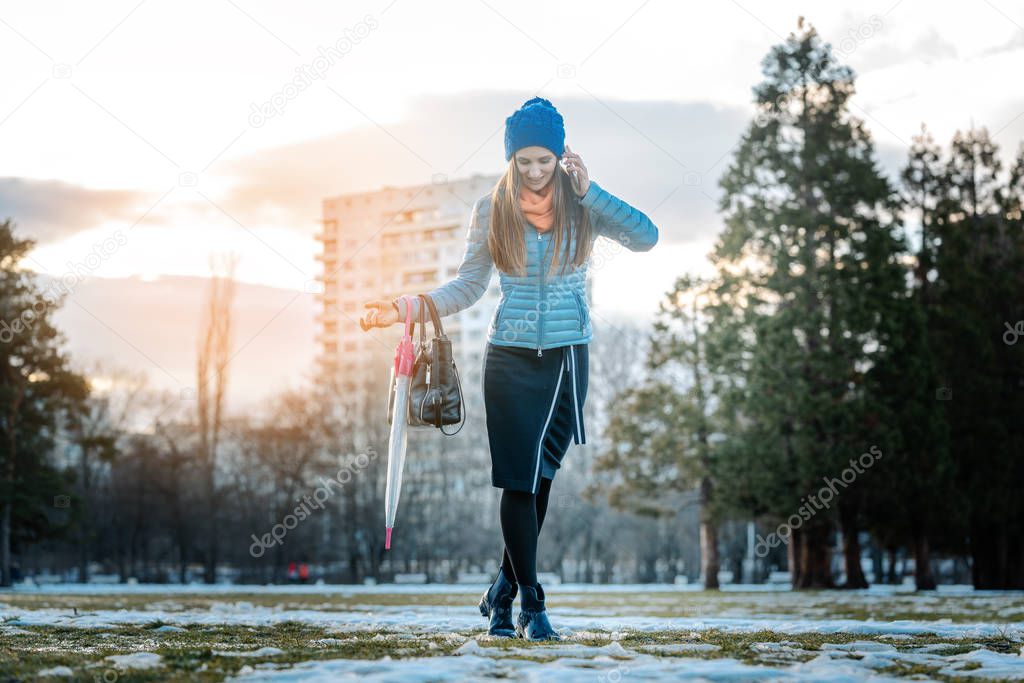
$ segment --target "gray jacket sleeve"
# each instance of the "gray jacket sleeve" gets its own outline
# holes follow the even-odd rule
[[[493,271],[493,263],[488,244],[488,236],[490,217],[489,196],[484,196],[475,202],[471,215],[466,241],[466,248],[455,278],[427,293],[433,300],[441,318],[458,312],[470,307],[482,297],[488,287]],[[410,295],[412,306],[412,319],[418,322],[420,303],[419,297]],[[399,311],[399,323],[404,324],[406,313],[404,300],[400,297],[395,300]],[[425,311],[425,317],[429,321],[429,313]]]
[[[632,251],[648,251],[657,243],[659,236],[659,229],[645,214],[605,190],[591,179],[588,190],[580,200],[581,204],[590,210],[592,225],[596,233],[614,240]]]

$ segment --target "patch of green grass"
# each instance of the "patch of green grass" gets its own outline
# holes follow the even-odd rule
[[[922,664],[897,661],[890,665],[876,669],[877,673],[889,676],[902,677],[918,677],[922,676],[932,679],[937,679],[940,667]]]
[[[400,651],[403,657],[433,656],[449,654],[462,643],[444,634],[425,634],[406,639],[405,634],[385,631],[339,634],[328,629],[292,622],[285,622],[271,626],[191,625],[182,631],[153,633],[159,625],[127,626],[110,629],[80,629],[61,627],[25,627],[32,635],[9,636],[0,650],[0,680],[33,680],[37,671],[63,665],[73,669],[75,680],[92,681],[95,674],[115,667],[104,661],[105,656],[145,651],[161,655],[164,666],[160,669],[118,672],[117,681],[184,680],[220,681],[244,666],[270,662],[287,667],[298,662],[325,659],[377,659]],[[229,656],[215,652],[251,652],[263,647],[274,647],[282,650],[283,654],[255,657]],[[321,639],[335,639],[320,644]]]
[[[622,616],[637,615],[671,618],[720,616],[817,617],[860,620],[950,620],[954,623],[976,622],[1007,623],[1024,620],[1024,598],[1012,596],[989,597],[973,595],[907,594],[867,598],[852,591],[754,592],[653,591],[638,593],[572,593],[552,589],[549,596],[552,608],[585,609]],[[272,593],[243,589],[239,592],[219,595],[147,593],[88,595],[44,593],[0,592],[0,604],[29,609],[58,609],[70,615],[76,610],[83,613],[104,609],[208,610],[216,604],[247,603],[257,607],[312,610],[359,611],[380,607],[413,606],[465,607],[474,605],[480,596],[474,589],[452,593],[365,593],[331,590],[320,593]]]
[[[165,611],[169,616],[142,624],[92,628],[69,626],[18,626],[29,634],[5,635],[0,642],[0,681],[34,680],[38,670],[65,665],[74,671],[72,680],[91,681],[112,668],[105,656],[149,651],[160,655],[164,666],[158,669],[117,672],[117,681],[220,681],[247,665],[270,664],[281,668],[313,660],[429,657],[452,654],[467,638],[476,638],[481,647],[496,649],[495,655],[545,663],[556,659],[559,646],[603,647],[614,640],[628,650],[641,651],[644,645],[707,644],[718,646],[713,650],[650,652],[654,656],[668,658],[734,659],[744,663],[784,667],[819,656],[824,643],[883,642],[906,654],[923,645],[948,644],[931,654],[947,657],[983,647],[996,652],[1016,654],[1020,645],[1006,637],[956,639],[925,634],[902,640],[862,634],[780,633],[768,630],[744,634],[720,630],[670,629],[653,632],[585,632],[560,642],[531,643],[517,639],[490,639],[484,636],[483,619],[479,628],[448,633],[386,629],[342,632],[335,627],[289,622],[265,626],[192,624],[161,632],[177,610],[208,610],[227,603],[243,610],[247,604],[260,608],[355,611],[394,607],[467,607],[477,604],[477,593],[358,594],[354,593],[301,594],[248,593],[169,596],[165,594],[87,595],[0,593],[0,612],[5,604],[25,609],[55,609],[68,616],[110,609]],[[667,591],[636,593],[550,593],[549,602],[553,620],[576,609],[618,616],[630,614],[667,617],[732,616],[788,616],[888,620],[901,618],[919,620],[948,617],[956,621],[1004,622],[993,613],[1024,614],[1024,599],[1006,598],[1002,603],[982,597],[972,601],[969,596],[901,595],[889,600],[863,599],[852,593],[831,591],[800,593],[712,593]],[[959,679],[937,675],[938,667],[900,661],[878,672],[903,677],[926,676],[952,682]],[[216,652],[250,652],[267,646],[281,649],[282,654],[257,657],[230,656]],[[757,649],[755,643],[792,643],[783,652]],[[838,658],[859,658],[856,653],[835,653]],[[6,617],[4,623],[17,624],[17,617]]]
[[[268,663],[285,668],[300,662],[330,659],[378,659],[386,655],[395,658],[449,655],[469,637],[476,637],[481,647],[504,651],[501,655],[543,663],[554,660],[561,645],[605,646],[613,641],[612,633],[593,632],[561,641],[532,643],[517,639],[487,639],[478,630],[455,633],[415,633],[388,630],[341,633],[331,629],[292,622],[266,626],[191,625],[178,632],[153,633],[160,623],[152,622],[143,626],[127,626],[104,630],[57,627],[26,627],[32,635],[11,636],[0,650],[0,679],[12,681],[31,680],[39,670],[61,665],[70,667],[74,673],[72,680],[91,681],[114,667],[103,659],[108,655],[145,651],[161,654],[163,665],[160,669],[117,671],[117,682],[152,681],[220,681],[244,667]],[[717,645],[717,650],[660,654],[656,656],[711,659],[730,658],[749,664],[785,665],[812,658],[827,643],[846,643],[860,640],[889,641],[859,634],[783,634],[771,631],[737,633],[718,630],[667,630],[654,632],[625,632],[613,639],[628,650],[638,650],[641,646],[685,643]],[[923,645],[949,642],[949,653],[963,653],[981,646],[1010,653],[1018,645],[1006,639],[954,640],[925,635],[899,642],[898,649],[909,652]],[[877,672],[902,677],[926,676],[954,682],[957,678],[937,675],[939,668],[915,663],[898,662]],[[755,643],[792,643],[785,662],[772,658],[779,654],[755,650]],[[216,651],[251,652],[262,647],[276,647],[283,653],[257,657],[227,656]],[[534,648],[545,648],[534,655],[529,652]]]

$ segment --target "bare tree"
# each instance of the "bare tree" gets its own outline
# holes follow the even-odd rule
[[[300,494],[306,494],[312,487],[314,475],[328,469],[328,455],[324,447],[326,440],[331,407],[304,390],[289,390],[273,397],[268,416],[265,421],[246,430],[246,440],[242,447],[250,450],[254,461],[268,473],[271,487],[268,501],[273,511],[273,520],[281,520],[299,504],[309,503],[308,494],[303,503]],[[273,557],[273,580],[280,581],[284,575],[285,553],[282,545],[278,545]]]
[[[90,394],[80,409],[70,416],[68,427],[69,437],[77,448],[77,461],[79,494],[84,508],[78,520],[78,548],[79,582],[88,583],[91,552],[95,547],[94,534],[99,506],[95,505],[100,496],[97,492],[98,469],[106,466],[117,457],[119,441],[127,428],[130,417],[137,408],[137,402],[147,383],[145,374],[121,368],[109,367],[101,361],[97,361],[81,373],[88,377]]]
[[[211,278],[205,313],[200,330],[197,354],[197,380],[196,389],[198,430],[199,434],[198,457],[202,470],[203,491],[206,513],[204,559],[204,581],[215,584],[218,546],[219,509],[216,485],[216,474],[218,442],[223,425],[224,404],[228,379],[227,369],[231,358],[231,310],[235,291],[234,274],[238,259],[235,254],[227,255],[219,265],[216,258],[211,258]]]

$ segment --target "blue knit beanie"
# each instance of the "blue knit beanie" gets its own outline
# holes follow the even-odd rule
[[[535,145],[545,147],[560,157],[564,151],[565,134],[563,117],[549,100],[537,96],[525,102],[517,111],[506,119],[505,138],[506,161],[510,160],[516,151],[524,147]]]

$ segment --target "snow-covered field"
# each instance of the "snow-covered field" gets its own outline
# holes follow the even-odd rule
[[[435,681],[489,679],[594,681],[671,680],[805,680],[809,681],[912,680],[1024,680],[1024,592],[979,592],[957,587],[923,595],[882,586],[865,591],[798,592],[743,585],[714,594],[677,586],[589,586],[568,584],[547,586],[549,616],[564,638],[556,644],[489,638],[475,604],[485,586],[393,585],[363,586],[50,586],[0,591],[0,680],[50,680]]]

